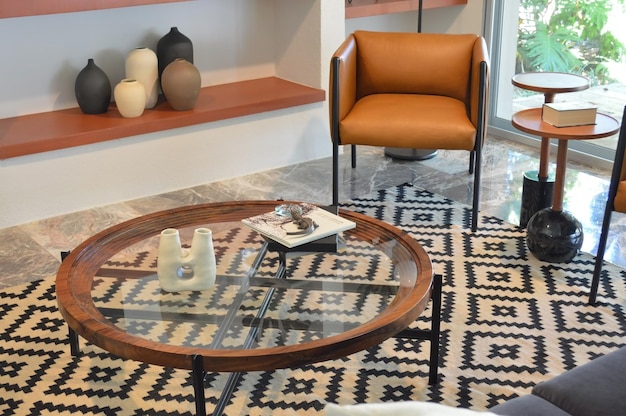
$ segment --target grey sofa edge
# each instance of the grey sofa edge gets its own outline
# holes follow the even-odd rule
[[[521,396],[509,400],[489,409],[490,412],[504,416],[543,416],[547,415],[558,416],[570,416],[566,412],[562,410],[548,401],[538,396],[531,394]]]
[[[597,416],[622,414],[626,408],[626,352],[626,346],[618,349],[546,381],[538,384],[533,388],[531,394],[515,398],[499,404],[488,410],[493,413],[504,416],[533,416],[537,415],[554,416],[586,416],[593,415]]]

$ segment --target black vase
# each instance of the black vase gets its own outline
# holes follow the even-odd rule
[[[98,114],[106,112],[111,101],[111,95],[112,91],[110,81],[105,72],[95,64],[93,59],[89,57],[87,65],[79,72],[75,81],[75,95],[81,110],[86,114]]]
[[[177,27],[171,27],[170,31],[158,41],[156,51],[158,62],[158,74],[160,78],[165,67],[178,58],[181,58],[193,64],[193,46],[191,40],[186,36],[178,31]]]

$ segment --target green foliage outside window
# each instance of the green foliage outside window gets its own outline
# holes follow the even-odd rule
[[[592,85],[601,85],[613,82],[605,63],[610,61],[621,62],[626,52],[624,44],[605,28],[612,13],[623,14],[625,0],[520,0],[520,13],[518,29],[517,65],[516,72],[547,71],[566,72],[580,74],[589,78]]]

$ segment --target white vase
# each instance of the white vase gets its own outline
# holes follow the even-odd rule
[[[124,79],[119,82],[114,89],[114,97],[117,108],[121,115],[126,118],[135,118],[141,116],[145,110],[146,96],[144,86],[139,81],[132,79]]]
[[[205,228],[199,228],[194,231],[190,250],[182,248],[178,229],[167,229],[163,230],[160,237],[157,264],[157,274],[161,288],[168,292],[197,291],[209,289],[215,284],[216,274],[216,263],[212,238],[212,230]]]
[[[138,81],[144,86],[146,97],[145,109],[153,108],[156,104],[158,99],[158,60],[155,52],[148,48],[143,47],[137,48],[130,52],[127,56],[125,64],[125,73],[127,79],[134,79]]]

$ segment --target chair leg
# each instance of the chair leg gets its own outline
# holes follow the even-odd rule
[[[340,142],[339,125],[339,75],[340,61],[338,57],[334,57],[331,61],[331,77],[332,81],[331,90],[331,110],[330,114],[331,128],[331,137],[333,145],[332,180],[332,205],[336,207],[339,205],[339,146]]]
[[[469,164],[469,168],[468,170],[470,174],[474,173],[474,169],[475,163],[476,154],[475,150],[472,150],[470,153]]]
[[[351,145],[351,164],[352,168],[356,168],[356,145]]]
[[[335,139],[333,142],[333,146],[332,177],[332,205],[336,207],[339,205],[339,160],[339,146]]]
[[[474,179],[473,186],[472,215],[471,222],[471,228],[472,232],[477,231],[479,210],[480,193],[481,175],[481,149],[475,153]]]
[[[599,239],[598,248],[596,256],[595,265],[593,273],[588,302],[589,305],[595,305],[603,264],[603,259],[606,248],[612,211],[611,207],[607,203],[607,205]]]
[[[473,167],[474,173],[473,194],[472,209],[471,228],[472,232],[477,231],[480,195],[482,159],[482,150],[485,133],[486,116],[485,111],[487,97],[486,94],[487,70],[487,62],[480,62],[480,79],[479,86],[477,126],[475,146],[472,152],[474,157],[470,157],[470,173]]]
[[[429,376],[429,385],[436,385],[438,381],[439,349],[440,351],[440,328],[441,320],[442,298],[442,276],[437,274],[434,276],[433,289],[431,297],[432,306],[430,341]]]
[[[608,195],[601,230],[593,275],[588,303],[593,306],[596,302],[596,299],[606,246],[611,218],[614,208],[614,203],[618,190],[619,184],[623,178],[622,173],[624,157],[626,153],[626,129],[623,124],[620,130],[611,177],[609,184]],[[626,119],[626,105],[623,111],[623,119]]]

